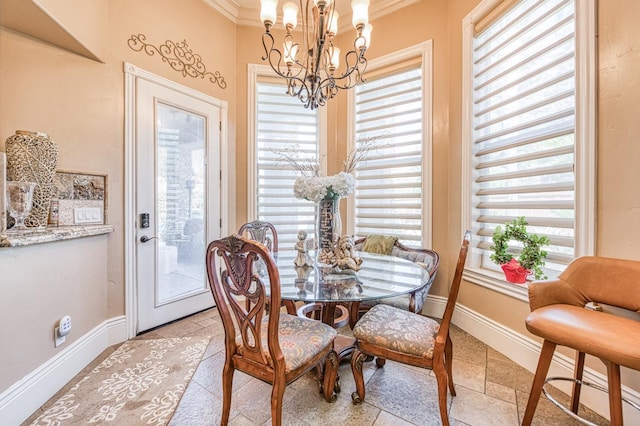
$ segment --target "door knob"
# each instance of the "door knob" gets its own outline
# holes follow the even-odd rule
[[[144,236],[144,235],[140,237],[140,242],[145,243],[153,239],[155,239],[158,237],[152,237]]]

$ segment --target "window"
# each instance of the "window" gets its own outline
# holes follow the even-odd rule
[[[292,249],[297,241],[298,230],[306,230],[311,238],[314,233],[315,213],[316,205],[308,201],[296,199],[293,193],[294,180],[301,175],[289,165],[277,161],[276,151],[294,147],[299,155],[314,160],[320,158],[320,141],[324,140],[320,131],[321,123],[324,119],[317,110],[306,109],[298,99],[287,94],[286,87],[281,79],[265,77],[261,71],[265,67],[255,66],[250,71],[250,104],[249,139],[248,168],[250,180],[248,186],[248,214],[256,219],[271,222],[277,229],[280,247]]]
[[[465,21],[465,79],[463,91],[465,98],[464,139],[467,163],[464,167],[465,183],[466,226],[474,231],[475,248],[470,268],[499,271],[489,257],[494,228],[518,216],[525,216],[531,232],[549,236],[551,243],[547,247],[546,274],[555,277],[574,257],[593,252],[594,157],[595,151],[595,105],[593,69],[594,35],[583,29],[581,22],[589,22],[589,11],[580,9],[575,0],[484,1]],[[494,11],[507,3],[509,7],[497,19]]]
[[[431,171],[431,68],[431,42],[423,44],[371,62],[365,82],[357,86],[350,96],[351,108],[353,112],[352,132],[356,147],[361,147],[369,141],[375,141],[367,160],[356,172],[356,189],[353,196],[353,207],[350,211],[354,235],[385,234],[398,236],[401,242],[409,246],[420,247],[431,247]]]

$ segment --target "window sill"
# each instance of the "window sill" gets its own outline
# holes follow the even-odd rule
[[[521,301],[528,303],[528,284],[514,284],[504,281],[504,275],[483,269],[474,269],[466,268],[464,271],[463,278],[467,281],[508,296]]]
[[[18,247],[79,238],[110,233],[114,231],[113,225],[99,225],[69,226],[40,229],[29,229],[24,231],[18,232],[7,231],[6,235],[0,235],[0,248],[13,247]]]

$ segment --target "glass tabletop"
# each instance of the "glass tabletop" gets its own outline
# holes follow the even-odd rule
[[[299,268],[294,265],[295,252],[279,251],[277,255],[277,263],[280,275],[282,300],[298,300],[308,302],[344,302],[373,300],[397,296],[411,292],[428,284],[430,279],[428,271],[415,263],[398,257],[358,252],[363,260],[360,271],[337,271],[333,268],[316,266]]]

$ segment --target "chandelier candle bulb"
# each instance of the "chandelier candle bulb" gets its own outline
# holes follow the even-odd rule
[[[369,0],[353,0],[351,4],[353,13],[352,16],[352,24],[357,31],[359,26],[365,26],[368,22],[368,14]]]
[[[362,36],[357,38],[355,44],[357,49],[361,49],[363,46],[366,50],[370,45],[371,35],[373,27],[371,24],[367,24],[363,27],[361,35]]]
[[[285,40],[283,49],[284,51],[284,59],[285,63],[289,66],[293,65],[295,62],[298,50],[298,45],[294,44],[292,40]]]
[[[295,3],[291,2],[286,2],[283,6],[283,24],[288,32],[296,28],[297,24],[298,7]]]
[[[339,67],[340,50],[339,48],[334,46],[330,51],[329,67],[332,72]]]
[[[338,12],[334,10],[329,16],[329,21],[327,27],[327,34],[333,36],[337,35],[338,29],[338,22],[339,14]]]
[[[261,20],[265,26],[265,27],[275,25],[277,17],[277,0],[261,0],[261,10],[260,14]]]

